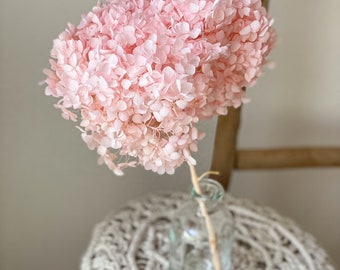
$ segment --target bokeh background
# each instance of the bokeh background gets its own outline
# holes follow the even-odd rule
[[[66,26],[67,22],[78,23],[82,14],[88,12],[97,1],[73,0],[32,0],[27,2],[21,1],[1,1],[0,6],[0,220],[0,270],[73,270],[78,268],[81,257],[89,243],[94,225],[103,219],[106,214],[122,205],[128,200],[149,192],[161,190],[186,190],[190,183],[188,171],[185,166],[179,169],[174,176],[161,176],[145,171],[141,168],[128,170],[123,177],[114,176],[106,167],[97,165],[97,154],[87,149],[73,123],[64,120],[53,106],[56,100],[44,96],[44,88],[37,83],[45,78],[41,70],[47,66],[52,41]],[[340,89],[339,85],[340,69],[340,1],[272,0],[270,6],[280,38],[280,44],[270,57],[277,63],[277,68],[266,73],[255,87],[247,91],[252,102],[244,107],[238,146],[256,148],[304,146],[340,146]],[[236,196],[249,198],[257,202],[274,208],[280,213],[293,219],[306,231],[312,233],[332,257],[335,263],[340,267],[340,198],[340,168],[263,171],[243,171],[234,173],[231,191]],[[200,152],[197,156],[199,172],[209,169],[216,118],[200,126],[207,131],[207,136],[200,146]]]

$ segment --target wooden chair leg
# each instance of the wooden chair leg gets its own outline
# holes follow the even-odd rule
[[[222,184],[225,189],[228,189],[232,172],[234,165],[236,152],[237,138],[240,121],[241,107],[237,108],[238,109],[231,108],[228,110],[228,114],[225,116],[219,116],[217,124],[215,137],[213,154],[211,166],[211,171],[218,171],[220,175],[210,175],[211,178],[217,180]]]
[[[211,178],[216,180],[220,182],[226,190],[228,189],[230,182],[231,175],[235,160],[237,142],[237,138],[240,121],[241,107],[237,108],[239,109],[230,108],[226,116],[219,116],[217,125],[216,130],[214,146],[211,168],[212,171],[217,171],[221,174],[217,175],[210,175]],[[262,5],[268,10],[269,0],[262,0]]]

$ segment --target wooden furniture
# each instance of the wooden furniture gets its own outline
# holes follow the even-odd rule
[[[332,166],[340,166],[340,147],[323,148],[319,147],[311,148],[297,148],[275,149],[237,149],[237,140],[240,123],[242,106],[236,109],[229,107],[227,116],[219,116],[216,129],[214,148],[211,166],[211,171],[218,171],[220,175],[210,175],[210,178],[217,180],[227,189],[230,183],[231,176],[233,169],[243,170],[250,169],[269,169],[286,168]],[[263,5],[268,9],[269,0],[262,0]]]

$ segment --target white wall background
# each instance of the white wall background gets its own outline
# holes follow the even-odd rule
[[[96,165],[96,154],[87,149],[73,123],[63,120],[53,107],[54,99],[43,96],[43,88],[36,84],[44,78],[41,71],[47,65],[52,41],[65,27],[67,22],[78,23],[82,13],[86,13],[97,1],[65,0],[32,0],[28,1],[1,1],[0,6],[0,167],[0,270],[77,270],[81,256],[88,244],[93,226],[109,212],[128,200],[144,193],[158,190],[183,189],[189,185],[188,171],[185,167],[178,170],[175,176],[159,176],[140,169],[129,169],[124,177],[116,177],[105,167]],[[340,95],[339,91],[340,59],[340,1],[272,0],[270,8],[282,41],[272,55],[278,67],[264,76],[255,88],[248,91],[253,102],[244,108],[239,145],[243,147],[308,146],[316,145],[325,146],[340,145]],[[292,218],[307,231],[315,235],[319,242],[332,255],[339,268],[340,232],[340,168],[333,169],[291,170],[259,172],[235,172],[231,191],[238,196],[247,197],[276,209],[282,214]],[[209,133],[200,146],[201,151],[198,157],[201,171],[209,168],[215,121],[204,124]]]

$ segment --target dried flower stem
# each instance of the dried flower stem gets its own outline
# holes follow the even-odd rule
[[[208,233],[210,247],[213,263],[215,270],[222,270],[221,265],[220,259],[217,246],[217,242],[215,230],[212,223],[206,206],[204,201],[200,200],[198,200],[198,202],[205,220],[206,225]],[[189,165],[191,176],[192,183],[194,187],[196,193],[202,195],[202,191],[199,182],[202,178],[208,174],[218,174],[218,172],[212,171],[202,174],[199,178],[197,175],[196,170],[194,166],[188,163]]]

